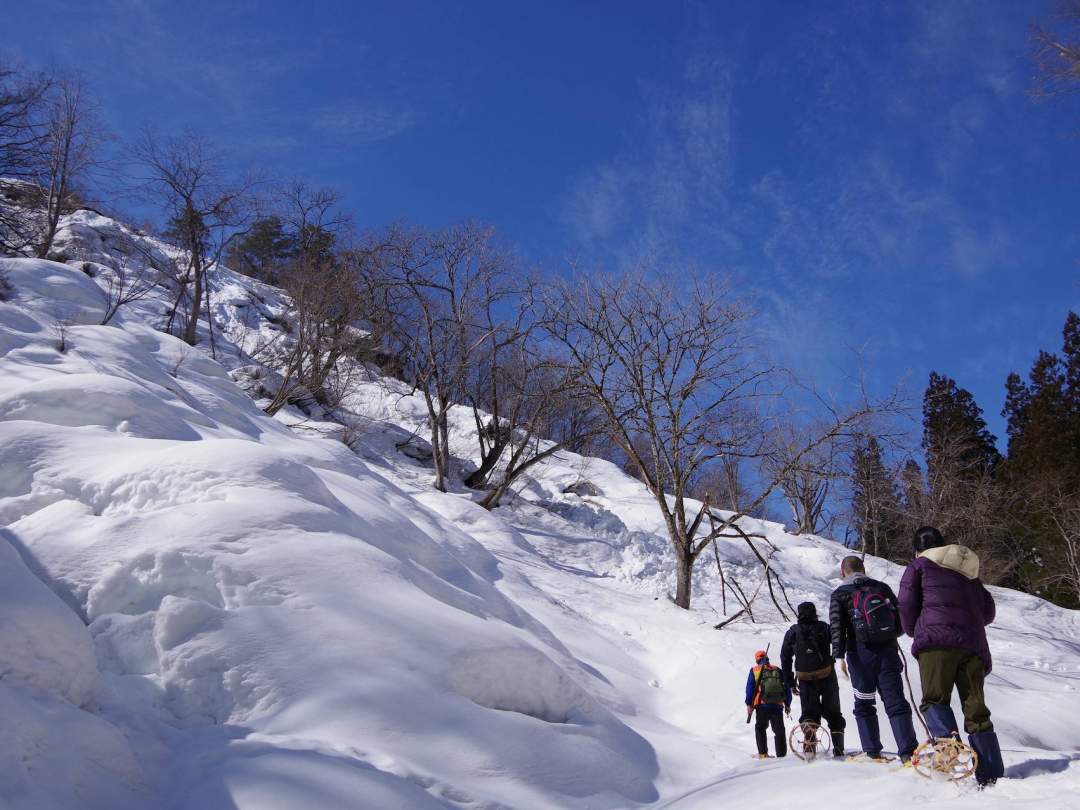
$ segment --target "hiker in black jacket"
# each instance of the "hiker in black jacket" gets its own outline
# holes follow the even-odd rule
[[[797,606],[797,623],[791,626],[784,637],[781,650],[781,665],[785,682],[800,699],[801,711],[799,722],[821,725],[823,717],[827,720],[831,737],[834,756],[841,757],[844,753],[844,730],[846,724],[840,706],[839,686],[831,651],[831,641],[829,625],[818,619],[815,604],[806,601]],[[804,737],[811,746],[814,740],[813,731],[807,732],[804,726]]]
[[[841,585],[832,593],[830,605],[831,656],[842,661],[845,676],[849,674],[855,696],[854,715],[863,750],[871,759],[881,759],[882,749],[876,702],[877,693],[881,694],[901,760],[908,763],[917,744],[912,717],[912,708],[903,695],[902,676],[903,669],[897,640],[901,630],[896,596],[888,585],[866,575],[862,559],[852,554],[841,561]]]

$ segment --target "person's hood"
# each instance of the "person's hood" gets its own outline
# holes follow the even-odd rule
[[[925,550],[919,556],[923,557],[942,567],[955,571],[970,579],[976,579],[979,575],[980,562],[977,554],[965,546],[958,544],[952,544]]]
[[[850,585],[857,584],[857,581],[869,579],[869,576],[864,572],[854,572],[841,579],[841,585]]]
[[[802,622],[809,623],[817,620],[817,615],[816,606],[811,602],[799,603],[797,610],[797,621]]]

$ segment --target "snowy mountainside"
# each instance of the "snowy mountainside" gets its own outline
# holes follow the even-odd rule
[[[528,806],[558,795],[608,795],[607,806],[650,799],[655,766],[644,741],[576,682],[593,678],[553,634],[494,587],[498,562],[481,545],[366,466],[340,442],[299,437],[264,415],[236,389],[220,366],[201,356],[186,363],[174,379],[167,371],[177,340],[134,322],[119,328],[92,326],[100,314],[95,283],[71,267],[31,260],[4,262],[17,299],[4,307],[0,447],[4,534],[88,622],[99,668],[95,699],[103,717],[161,726],[151,734],[171,761],[170,729],[196,729],[203,745],[182,768],[204,775],[215,746],[238,751],[225,759],[221,779],[261,783],[259,772],[292,768],[349,796],[377,790],[401,806],[447,806],[433,797],[445,791],[466,804]],[[32,302],[46,297],[61,288],[73,319],[65,354],[52,347],[47,315],[39,320]],[[468,793],[454,772],[463,769],[506,774],[487,778],[505,787]],[[531,685],[496,676],[517,668],[533,672]],[[189,797],[192,806],[216,806],[204,792]],[[534,721],[518,711],[543,715],[553,722]],[[515,737],[522,745],[516,754],[506,744]]]
[[[110,267],[123,240],[142,239],[146,251],[169,249],[90,211],[67,217],[58,244],[71,263],[0,259],[15,292],[0,308],[0,691],[12,732],[0,737],[0,808],[516,808],[715,807],[741,801],[791,808],[850,789],[891,807],[910,802],[1067,807],[1080,783],[1078,739],[1071,717],[1080,707],[1080,616],[1022,594],[996,589],[1000,616],[990,635],[996,664],[986,688],[1012,777],[987,794],[923,781],[913,774],[831,762],[749,761],[753,736],[744,723],[741,689],[754,648],[779,644],[785,624],[764,596],[756,604],[757,622],[710,628],[722,615],[714,563],[703,557],[695,581],[695,611],[677,611],[666,599],[672,572],[658,515],[643,487],[607,462],[566,453],[535,469],[503,507],[489,514],[463,493],[433,492],[428,470],[395,447],[420,423],[419,401],[384,381],[360,383],[347,405],[363,431],[346,447],[339,426],[290,408],[269,419],[231,379],[249,380],[241,339],[278,330],[288,303],[278,291],[222,269],[214,275],[217,362],[158,330],[169,301],[164,289],[131,306],[103,328],[101,284],[81,271],[84,261]],[[745,521],[779,548],[775,561],[793,603],[811,598],[823,612],[843,549],[827,539],[788,536],[778,524]],[[725,571],[753,589],[759,564],[743,541],[724,541],[719,548]],[[453,451],[465,464],[472,454],[471,414],[454,413]],[[873,559],[870,571],[896,584],[901,568]],[[65,322],[66,351],[58,351],[57,320]],[[584,480],[597,495],[566,491]],[[841,684],[849,720],[851,689]]]

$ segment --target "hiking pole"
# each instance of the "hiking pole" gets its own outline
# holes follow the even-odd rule
[[[897,648],[900,654],[902,662],[904,675],[907,686],[909,698],[914,709],[926,733],[928,738],[933,739],[933,736],[930,731],[918,703],[914,699],[913,690],[910,679],[908,666],[906,657],[899,642],[897,642]]]

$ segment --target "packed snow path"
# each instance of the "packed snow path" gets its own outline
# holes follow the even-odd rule
[[[0,742],[0,808],[190,808],[232,810],[295,808],[706,808],[753,803],[781,809],[853,796],[886,808],[908,805],[1071,807],[1079,787],[1080,618],[1026,595],[995,589],[1000,615],[990,637],[996,664],[986,688],[1011,777],[986,794],[871,765],[751,760],[752,732],[744,723],[742,688],[753,649],[780,642],[785,624],[773,613],[714,632],[720,609],[714,569],[703,563],[697,575],[695,611],[678,611],[665,599],[672,569],[654,507],[641,486],[605,462],[566,454],[540,468],[505,507],[488,514],[462,493],[434,493],[427,470],[394,448],[418,424],[418,402],[375,382],[358,387],[349,407],[370,426],[350,448],[334,438],[336,427],[290,409],[271,420],[232,381],[246,375],[240,353],[223,337],[219,364],[156,330],[165,302],[151,297],[101,328],[102,293],[80,267],[33,260],[0,260],[16,293],[0,310],[0,698],[5,720]],[[782,549],[777,561],[794,602],[811,598],[823,611],[843,549],[824,539],[787,536],[778,524],[754,524]],[[215,282],[215,311],[227,334],[272,328],[286,304],[274,290],[222,271]],[[68,220],[61,243],[106,263],[118,224],[81,212]],[[730,541],[719,547],[727,570],[753,583],[756,563],[746,546]],[[455,413],[454,453],[471,456],[471,416]],[[900,568],[872,560],[871,572],[896,584]],[[583,497],[564,491],[585,480],[597,494]],[[66,324],[66,351],[58,351],[57,320]],[[852,694],[841,684],[849,719]]]

